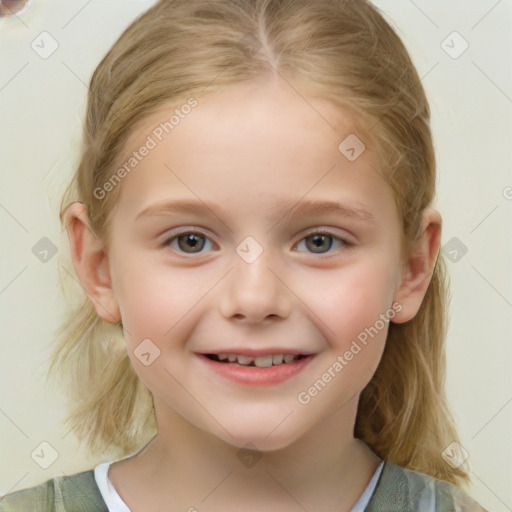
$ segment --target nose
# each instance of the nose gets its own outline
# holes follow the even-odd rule
[[[236,255],[234,261],[234,268],[228,275],[228,280],[222,294],[220,309],[225,318],[232,319],[246,323],[259,323],[264,321],[284,319],[290,315],[292,304],[291,292],[285,282],[284,276],[270,260],[269,254],[264,251],[255,261],[249,263]]]

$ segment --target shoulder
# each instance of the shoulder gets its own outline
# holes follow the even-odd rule
[[[461,489],[449,483],[415,471],[409,470],[394,464],[386,462],[369,503],[364,512],[409,512],[413,511],[424,512],[488,512]]]
[[[48,512],[52,511],[59,512],[108,512],[107,507],[96,484],[93,469],[84,472],[62,477],[58,476],[44,482],[37,486],[7,494],[0,498],[0,512]]]

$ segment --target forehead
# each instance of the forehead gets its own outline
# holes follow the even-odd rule
[[[282,79],[272,82],[239,84],[220,91],[200,96],[193,107],[181,108],[179,104],[163,107],[135,127],[125,147],[124,162],[135,151],[149,142],[151,148],[123,181],[120,202],[128,202],[132,209],[145,207],[149,202],[162,200],[176,192],[197,198],[215,198],[217,203],[229,198],[231,204],[256,208],[269,207],[274,200],[293,201],[302,196],[328,193],[342,200],[349,192],[356,203],[373,195],[373,202],[391,197],[372,150],[372,143],[356,126],[360,125],[348,111],[324,99],[305,96]],[[181,105],[188,105],[185,99]]]
[[[183,98],[161,106],[152,114],[134,126],[125,146],[126,153],[141,144],[147,136],[151,136],[158,145],[175,140],[177,144],[181,133],[185,138],[193,132],[205,143],[214,138],[217,145],[241,148],[240,139],[274,142],[300,147],[316,145],[318,151],[337,150],[340,142],[349,135],[357,135],[368,148],[374,144],[363,127],[362,121],[347,109],[319,96],[313,97],[296,85],[278,77],[271,80],[259,80],[234,84],[226,88],[204,93],[195,98]],[[294,156],[288,153],[287,159]]]
[[[267,80],[261,79],[233,84],[225,87],[207,89],[200,94],[194,96],[200,108],[194,107],[189,111],[195,118],[212,116],[227,119],[236,118],[238,122],[240,114],[245,114],[247,121],[265,121],[265,114],[270,109],[281,122],[288,118],[291,123],[296,116],[311,122],[322,120],[326,128],[335,129],[342,129],[344,125],[350,125],[354,120],[343,108],[319,96],[315,97],[300,88],[298,84],[288,82],[284,79],[278,77]],[[160,120],[166,117],[168,110],[172,111],[177,110],[187,102],[188,96],[180,96],[180,98],[165,102],[139,124],[135,126],[135,130],[142,128],[148,129]]]

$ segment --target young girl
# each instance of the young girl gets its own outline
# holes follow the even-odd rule
[[[429,123],[429,107],[418,76],[401,41],[374,6],[363,0],[162,0],[129,26],[97,68],[91,80],[81,163],[62,203],[61,219],[68,232],[74,266],[87,297],[61,331],[50,370],[61,376],[74,401],[70,420],[76,434],[98,453],[117,448],[119,456],[86,472],[62,477],[2,497],[0,511],[168,511],[484,511],[459,487],[469,479],[443,392],[445,281],[440,253],[441,217],[431,206],[435,191],[435,159]]]

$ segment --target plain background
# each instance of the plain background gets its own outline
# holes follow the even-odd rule
[[[374,3],[382,9],[408,47],[428,95],[432,110],[432,122],[438,161],[438,197],[436,205],[444,217],[443,248],[453,261],[448,261],[452,285],[448,339],[447,391],[460,431],[462,444],[468,453],[473,482],[472,495],[491,512],[512,511],[512,347],[512,232],[511,228],[512,210],[512,0],[462,0],[447,2],[440,0],[379,0]],[[62,318],[66,304],[58,286],[58,267],[62,262],[61,253],[68,250],[58,220],[59,199],[77,162],[87,85],[95,67],[126,26],[154,2],[146,0],[33,0],[33,5],[18,18],[0,19],[0,164],[2,175],[0,202],[3,255],[0,278],[2,356],[1,360],[0,435],[1,442],[0,494],[31,486],[54,476],[88,469],[101,461],[87,456],[64,426],[65,398],[43,382],[49,343]],[[47,31],[58,44],[56,51],[44,59],[32,47],[43,46],[41,33]],[[52,461],[53,448],[58,458],[46,469],[39,467]],[[48,249],[47,261],[41,261],[41,247]],[[51,250],[53,244],[60,251],[53,257]]]

